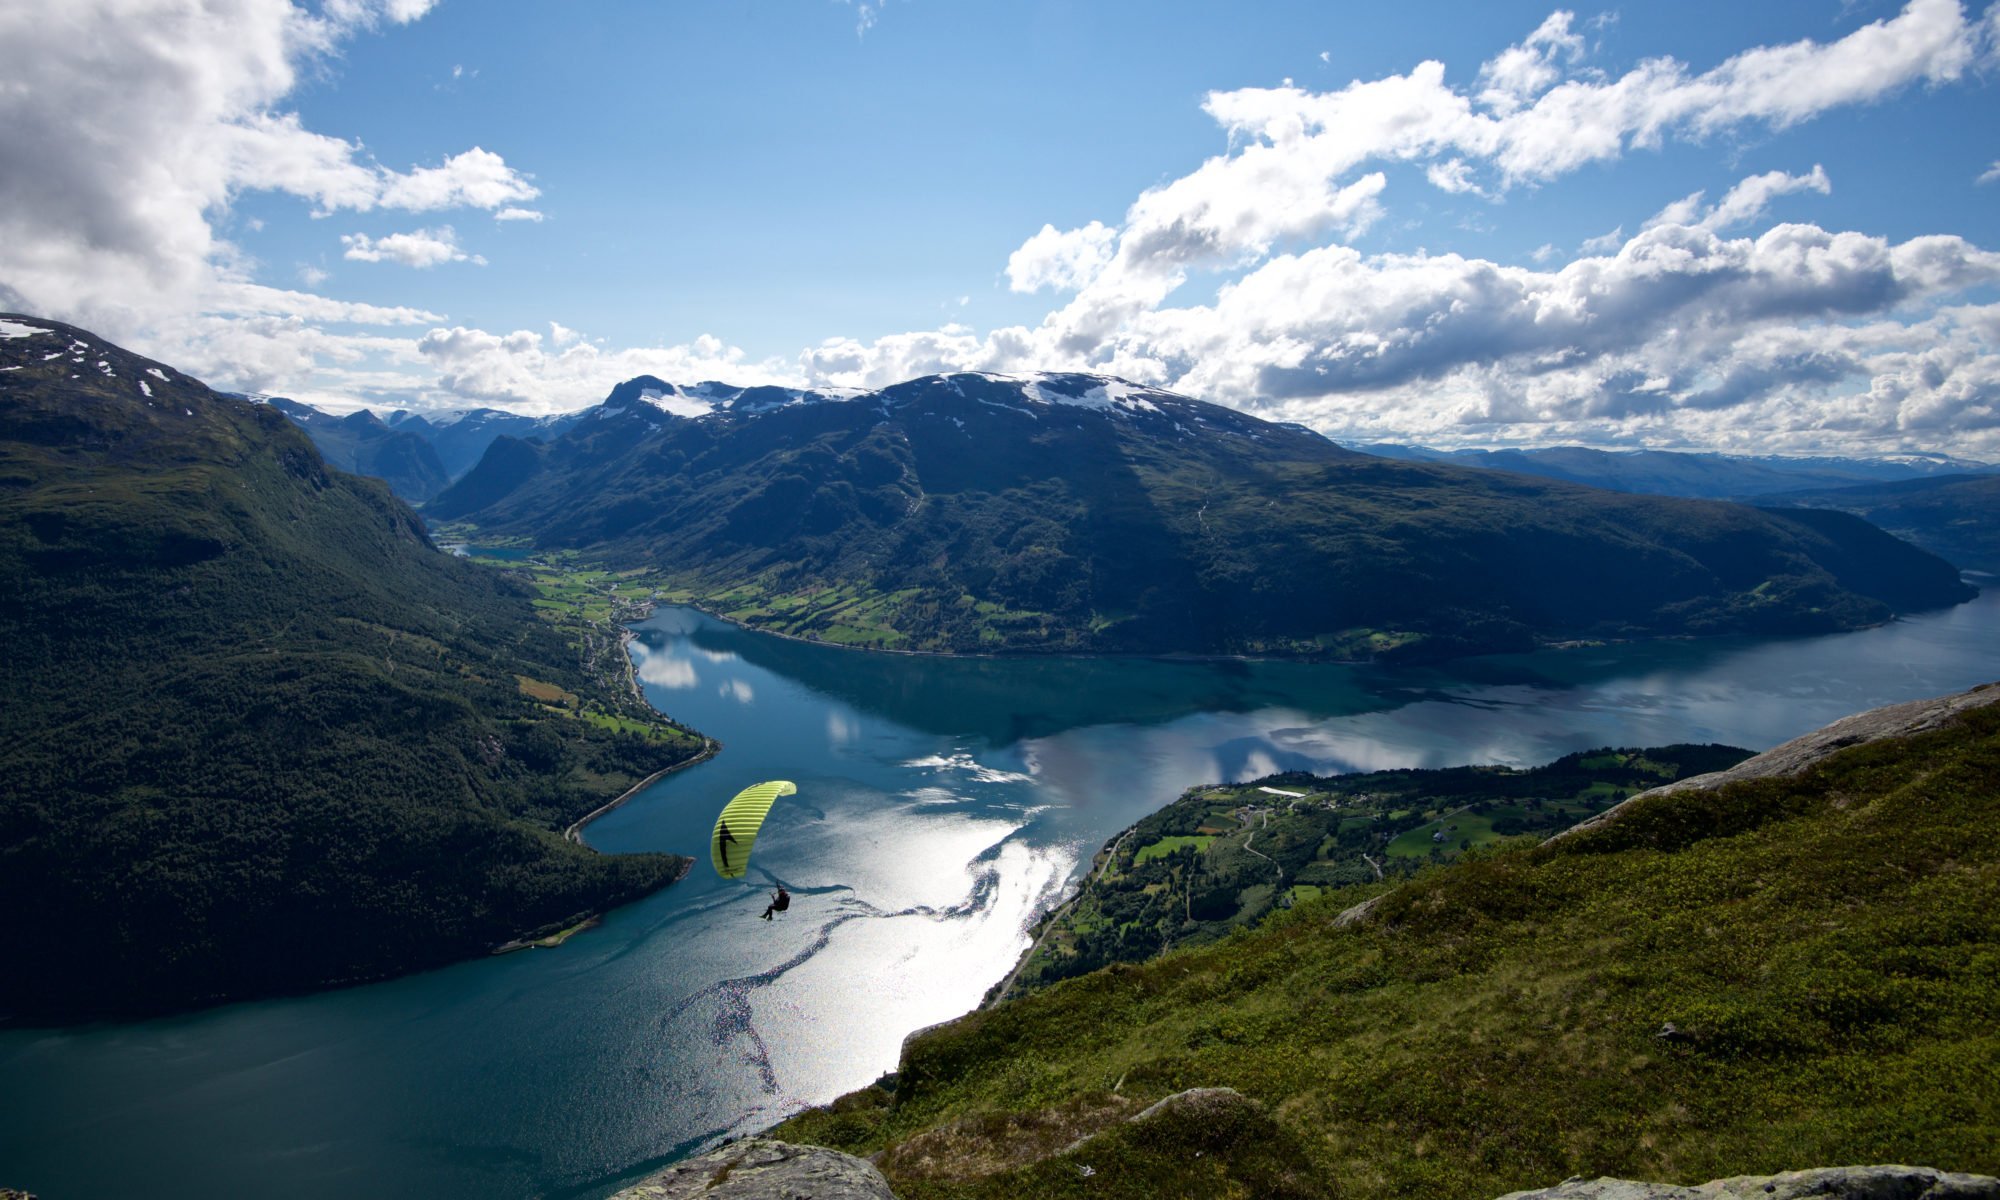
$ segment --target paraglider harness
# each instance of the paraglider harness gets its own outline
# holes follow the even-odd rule
[[[762,915],[762,919],[770,920],[774,912],[782,913],[788,910],[790,902],[789,893],[780,885],[767,908]]]

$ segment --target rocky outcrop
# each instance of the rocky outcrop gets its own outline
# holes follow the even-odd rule
[[[1944,1172],[1925,1167],[1885,1166],[1822,1168],[1762,1176],[1739,1176],[1690,1187],[1605,1178],[1586,1181],[1574,1178],[1552,1188],[1511,1193],[1498,1200],[1803,1200],[1808,1197],[1818,1200],[2000,1200],[2000,1181],[1992,1177]]]
[[[730,1144],[702,1156],[679,1163],[617,1193],[610,1200],[807,1200],[896,1200],[882,1174],[868,1162],[834,1150],[752,1138]]]
[[[1619,804],[1550,838],[1550,843],[1606,824],[1645,800],[1690,790],[1712,790],[1743,780],[1798,775],[1840,751],[1853,746],[1882,739],[1910,737],[1943,726],[1969,710],[2000,703],[2000,683],[1989,683],[1960,693],[1874,709],[1842,719],[1755,756],[1727,770],[1697,776],[1636,794]]]
[[[1176,1115],[1198,1120],[1212,1120],[1241,1110],[1258,1111],[1256,1103],[1230,1087],[1204,1087],[1190,1089],[1170,1095],[1153,1104],[1131,1119],[1135,1123],[1142,1123],[1170,1115]]]

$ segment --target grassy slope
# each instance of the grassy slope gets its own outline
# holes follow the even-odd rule
[[[1992,1174],[2000,1166],[2000,711],[1991,706],[1940,732],[1850,749],[1799,779],[1757,781],[1646,802],[1609,826],[1541,847],[1477,856],[1391,890],[1371,921],[1340,929],[1330,919],[1356,892],[1305,905],[1218,945],[1090,975],[912,1039],[892,1095],[874,1088],[779,1126],[779,1135],[865,1153],[888,1148],[883,1167],[904,1199],[981,1196],[1482,1196],[1584,1174],[1691,1181],[1819,1163],[1914,1162]],[[1140,1102],[1204,1084],[1233,1086],[1261,1103],[1262,1116],[1118,1129],[1077,1150],[1043,1159],[1105,1110],[1129,1116]]]
[[[58,1021],[98,1013],[134,1013],[386,975],[471,954],[526,931],[555,928],[673,881],[687,861],[668,855],[604,856],[564,841],[558,830],[647,774],[698,752],[701,739],[656,718],[614,678],[589,670],[578,633],[536,618],[530,589],[433,549],[416,518],[379,484],[327,470],[303,434],[273,410],[221,397],[193,381],[71,329],[0,342],[20,367],[0,376],[0,641],[8,647],[7,697],[0,719],[0,912],[33,915],[8,927],[11,979],[0,1012]],[[89,345],[80,362],[42,356],[67,345]]]
[[[1293,772],[1237,785],[1198,787],[1142,820],[1098,855],[1093,873],[1070,905],[1051,917],[1008,994],[1018,994],[1116,962],[1142,961],[1165,949],[1205,944],[1263,919],[1271,912],[1334,887],[1408,875],[1429,863],[1444,863],[1511,835],[1547,836],[1646,788],[1733,766],[1751,754],[1731,747],[1680,745],[1639,750],[1604,750],[1576,753],[1535,768],[1477,767],[1385,771],[1326,777]]]

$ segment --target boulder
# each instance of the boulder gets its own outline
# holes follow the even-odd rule
[[[1690,1187],[1605,1178],[1593,1180],[1570,1179],[1552,1188],[1510,1193],[1499,1200],[1805,1200],[1808,1196],[1817,1200],[2000,1200],[2000,1178],[1945,1172],[1925,1167],[1881,1165],[1811,1169],[1764,1176],[1739,1176]]]
[[[885,1179],[873,1165],[859,1158],[826,1148],[790,1144],[761,1138],[750,1138],[723,1146],[700,1157],[675,1164],[614,1195],[611,1200],[811,1200],[896,1200]]]

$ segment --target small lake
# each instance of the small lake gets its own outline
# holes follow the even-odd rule
[[[726,743],[717,759],[670,777],[589,828],[588,840],[605,851],[672,850],[701,859],[686,882],[624,909],[562,948],[472,962],[384,984],[135,1024],[0,1033],[0,1184],[69,1200],[121,1197],[597,1197],[725,1135],[747,1133],[892,1070],[905,1034],[972,1009],[1027,945],[1026,928],[1111,835],[1194,784],[1299,768],[1325,772],[1480,762],[1534,764],[1590,746],[1722,741],[1762,749],[1854,711],[2000,679],[2000,591],[1969,604],[1858,633],[1800,640],[1671,642],[1479,659],[1423,669],[1104,659],[942,659],[857,653],[748,633],[686,609],[665,609],[637,627],[632,658],[655,705]],[[791,778],[800,790],[773,810],[746,881],[718,881],[704,854],[716,810],[738,789],[764,778]],[[766,887],[780,880],[795,895],[790,913],[760,922]]]

